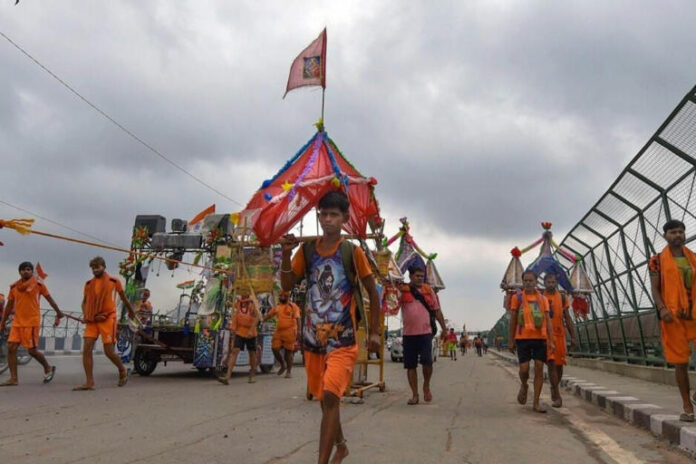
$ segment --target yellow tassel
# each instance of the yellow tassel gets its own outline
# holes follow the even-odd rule
[[[31,228],[35,220],[33,219],[20,219],[4,220],[0,219],[0,228],[6,228],[13,229],[23,235],[26,235],[32,232]]]

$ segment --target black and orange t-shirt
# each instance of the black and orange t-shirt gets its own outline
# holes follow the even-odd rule
[[[305,275],[307,260],[309,269],[307,288],[307,303],[305,317],[302,326],[304,348],[319,353],[327,353],[341,347],[353,346],[356,342],[355,335],[355,309],[356,305],[353,296],[355,282],[350,282],[344,268],[341,250],[341,240],[332,250],[325,254],[319,252],[321,238],[316,243],[312,256],[304,257],[304,248],[300,248],[292,260],[292,269],[297,278]],[[357,278],[362,279],[373,274],[363,250],[356,246],[352,254]]]

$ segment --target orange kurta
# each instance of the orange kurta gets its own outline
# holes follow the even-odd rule
[[[549,304],[549,314],[551,321],[555,347],[554,351],[548,350],[547,355],[547,361],[552,361],[557,365],[566,365],[567,352],[564,319],[564,314],[569,306],[568,299],[564,297],[558,290],[552,294],[548,292],[543,292]]]
[[[236,310],[234,315],[233,315],[229,326],[230,330],[234,330],[236,335],[243,338],[255,338],[257,334],[258,317],[254,302],[252,299],[248,298],[237,301],[235,305]]]
[[[520,297],[517,295],[513,295],[510,303],[511,311],[513,312],[512,317],[518,317],[518,310],[522,309],[524,323],[518,326],[515,335],[515,339],[547,339],[547,326],[546,317],[549,311],[547,299],[538,291],[531,295],[522,292]],[[542,324],[540,328],[535,327],[532,315],[532,310],[531,305],[537,305],[539,309],[543,314]]]

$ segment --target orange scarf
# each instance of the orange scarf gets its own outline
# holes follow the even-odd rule
[[[100,278],[95,277],[90,280],[85,291],[85,302],[83,312],[85,322],[94,322],[97,315],[102,313],[106,301],[113,297],[114,286],[109,279],[110,276],[105,272]]]
[[[31,278],[25,281],[21,279],[14,283],[14,287],[17,291],[24,292],[31,292],[38,283],[38,281],[34,275]]]
[[[677,265],[669,246],[666,246],[659,256],[661,280],[661,295],[664,303],[671,313],[683,319],[693,319],[693,301],[696,302],[696,281],[692,283],[691,294],[691,300],[687,293],[682,274]],[[682,247],[683,253],[689,262],[696,276],[696,255],[686,247]]]

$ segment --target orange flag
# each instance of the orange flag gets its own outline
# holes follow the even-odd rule
[[[200,212],[188,223],[189,229],[200,229],[203,220],[207,215],[215,213],[215,203],[207,208]]]
[[[48,276],[44,271],[41,266],[39,262],[37,262],[36,267],[35,269],[38,276],[41,280],[45,280]]]

